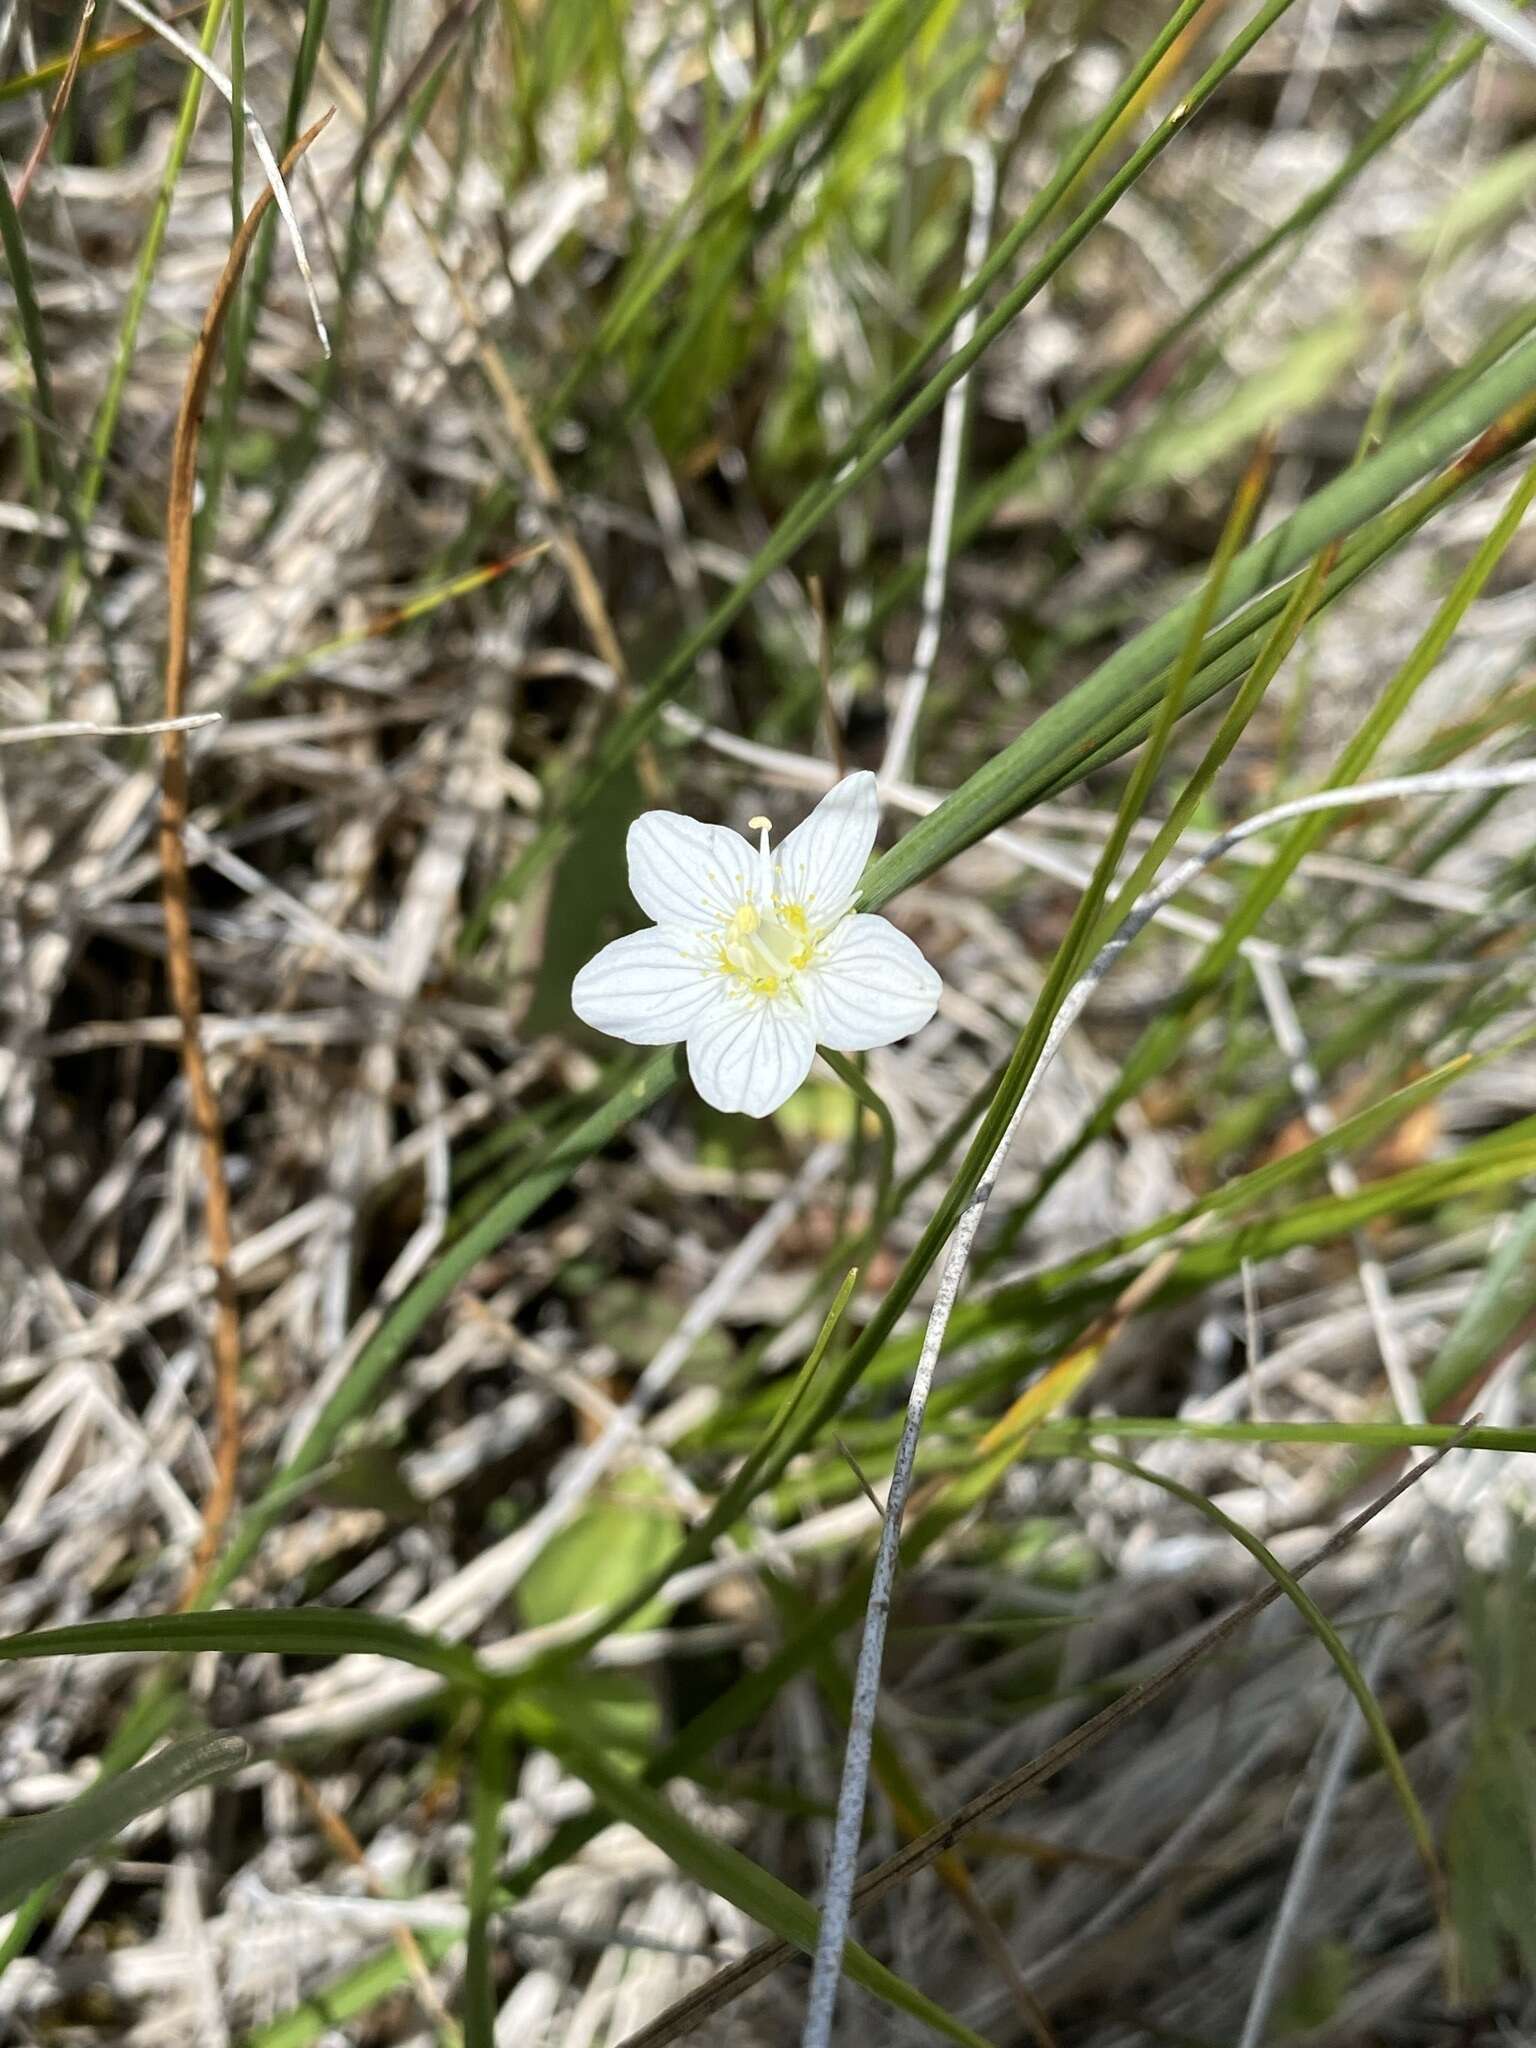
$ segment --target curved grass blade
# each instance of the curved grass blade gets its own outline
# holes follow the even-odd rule
[[[1358,1705],[1403,1812],[1430,1885],[1436,1915],[1446,1946],[1447,1973],[1454,1985],[1453,1942],[1446,1885],[1434,1844],[1433,1833],[1409,1779],[1401,1755],[1382,1711],[1358,1663],[1330,1621],[1295,1577],[1261,1539],[1199,1492],[1170,1477],[1117,1454],[1096,1448],[1088,1454],[1094,1462],[1102,1463],[1171,1494],[1215,1524],[1247,1550],[1278,1585],[1322,1643]]]
[[[174,1744],[144,1764],[94,1784],[65,1807],[9,1825],[0,1834],[0,1912],[9,1912],[40,1886],[55,1880],[75,1861],[98,1850],[131,1823],[187,1791],[230,1774],[247,1762],[250,1752],[243,1740],[231,1735],[208,1735]]]
[[[391,1618],[329,1608],[295,1608],[270,1611],[216,1611],[83,1623],[0,1638],[0,1662],[107,1653],[176,1654],[210,1651],[236,1655],[263,1653],[333,1658],[348,1654],[379,1655],[437,1673],[458,1688],[473,1693],[485,1692],[491,1680],[469,1649],[426,1634]]]

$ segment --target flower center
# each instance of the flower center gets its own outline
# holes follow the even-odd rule
[[[803,910],[797,905],[786,905],[773,898],[765,908],[755,904],[742,905],[721,934],[719,948],[720,970],[734,979],[741,992],[771,998],[790,993],[798,973],[811,963],[816,945]]]

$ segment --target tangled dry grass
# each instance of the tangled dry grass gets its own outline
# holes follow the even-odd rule
[[[191,949],[231,1198],[242,1502],[280,1473],[394,1307],[627,1069],[573,1024],[570,973],[624,917],[624,820],[643,803],[789,823],[844,764],[879,765],[922,619],[936,416],[701,655],[632,766],[468,951],[467,928],[641,679],[746,572],[795,490],[836,449],[962,268],[975,169],[998,166],[997,221],[1013,221],[1105,102],[1149,28],[1137,9],[912,8],[909,98],[879,69],[834,122],[815,101],[842,10],[819,17],[783,71],[784,105],[808,108],[806,144],[747,222],[704,229],[646,344],[584,370],[621,268],[672,216],[763,59],[753,9],[392,6],[252,14],[246,93],[273,136],[317,22],[315,67],[294,114],[338,113],[292,179],[335,354],[322,358],[292,253],[280,233],[248,272],[238,404],[215,391],[204,430],[188,708]],[[0,1626],[6,1633],[174,1610],[204,1539],[214,1428],[207,1185],[167,971],[157,741],[88,731],[163,712],[172,427],[231,237],[231,133],[210,89],[176,168],[185,60],[158,42],[82,72],[21,213],[52,372],[51,414],[18,345],[0,368]],[[1254,841],[1182,900],[1120,967],[1048,1076],[1001,1183],[920,1472],[960,1469],[1140,1267],[1116,1246],[1462,1051],[1479,1057],[1254,1228],[1190,1236],[1173,1283],[1116,1333],[1077,1410],[1190,1424],[1370,1422],[1394,1364],[1418,1385],[1515,1247],[1528,1290],[1532,1115],[1528,792],[1352,819],[1309,854],[1221,1002],[1032,1208],[1129,1053],[1274,849]],[[1459,2004],[1444,1984],[1445,1930],[1390,1779],[1317,1636],[1284,1601],[1032,1800],[858,1924],[859,1938],[990,2041],[1395,2044],[1535,2039],[1522,1453],[1459,1449],[1310,1582],[1375,1689],[1449,1869]],[[1008,468],[1341,165],[1416,67],[1456,46],[1432,10],[1314,3],[1285,15],[971,378],[958,552],[910,768],[887,781],[889,840],[1192,585],[1256,438],[1276,430],[1266,531],[1527,308],[1533,75],[1484,52],[1323,212],[1317,228],[1010,487]],[[238,1609],[315,1606],[404,1618],[512,1673],[658,1561],[765,1427],[827,1301],[824,1264],[870,1215],[874,1141],[826,1074],[760,1130],[672,1095],[581,1166],[473,1268],[222,1597]],[[252,1759],[75,1866],[0,1974],[0,2028],[16,2041],[414,2044],[458,2037],[472,1834],[468,1734],[432,1673],[343,1654],[190,1659],[176,1682],[184,1715],[247,1738]],[[884,1856],[1182,1648],[1253,1586],[1251,1556],[1124,1465],[1056,1453],[1016,1461],[902,1580],[865,1855]],[[904,1203],[866,1250],[849,1328],[863,1328],[946,1191],[966,1131],[1041,989],[1122,787],[1116,770],[1035,806],[906,892],[891,912],[942,968],[940,1018],[913,1042],[871,1055]],[[496,2041],[620,2043],[756,1937],[749,1918],[634,1824],[548,1855],[592,1790],[548,1746],[520,1745],[499,1823]],[[739,1539],[592,1650],[582,1681],[616,1751],[656,1755],[855,1577],[888,1468],[912,1311],[838,1424],[757,1507]],[[1492,473],[1317,616],[1196,821],[1198,830],[1318,786],[1467,567],[1513,487]],[[667,1796],[704,1833],[815,1895],[856,1631],[830,1632]],[[1531,715],[1532,539],[1518,532],[1394,733],[1392,770],[1520,753]],[[0,1796],[13,1817],[61,1806],[90,1782],[146,1679],[124,1654],[0,1666]],[[1398,1466],[1351,1467],[1348,1449],[1172,1437],[1129,1450],[1295,1562]],[[1433,1418],[1533,1423],[1522,1319]],[[712,2023],[711,2039],[793,2040],[805,1996],[798,1963]],[[49,9],[0,14],[0,52],[17,75],[69,46],[76,22]],[[873,2041],[928,2037],[861,1990],[843,2009]],[[16,165],[46,97],[0,100],[0,154]],[[1210,735],[1180,729],[1152,815],[1163,816]],[[121,325],[147,235],[165,232],[126,358]],[[99,475],[92,424],[123,374]]]

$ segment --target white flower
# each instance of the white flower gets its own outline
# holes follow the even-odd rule
[[[870,1049],[906,1036],[930,1021],[942,984],[915,944],[885,919],[853,911],[859,882],[875,839],[879,810],[875,776],[864,771],[840,781],[774,853],[767,819],[751,819],[759,847],[731,830],[663,811],[645,813],[631,826],[627,843],[630,888],[655,926],[607,945],[576,976],[571,997],[576,1014],[595,1029],[640,1045],[686,1041],[690,1074],[701,1096],[717,1109],[766,1117],[806,1079],[818,1043],[843,1052]]]

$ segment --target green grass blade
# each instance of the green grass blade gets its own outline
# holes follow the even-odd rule
[[[1271,1421],[1218,1423],[1193,1421],[1177,1417],[1111,1417],[1059,1420],[1041,1426],[1029,1455],[1050,1459],[1073,1455],[1077,1449],[1107,1436],[1134,1439],[1250,1443],[1286,1443],[1317,1447],[1360,1447],[1397,1451],[1417,1448],[1440,1449],[1451,1445],[1506,1454],[1536,1454],[1536,1428],[1510,1428],[1482,1425],[1469,1428],[1447,1424],[1357,1423],[1351,1424]]]
[[[1442,1927],[1447,1926],[1446,1890],[1429,1822],[1414,1791],[1388,1723],[1361,1669],[1335,1628],[1302,1585],[1262,1540],[1204,1496],[1171,1477],[1116,1454],[1096,1449],[1092,1458],[1164,1491],[1187,1504],[1241,1544],[1281,1588],[1327,1651],[1360,1709],[1402,1810],[1430,1883],[1437,1915]]]
[[[315,1607],[276,1610],[220,1611],[83,1623],[0,1638],[0,1663],[57,1656],[120,1653],[181,1655],[208,1650],[233,1655],[264,1653],[329,1658],[350,1654],[379,1655],[439,1674],[460,1689],[483,1693],[489,1681],[472,1652],[389,1618],[340,1609]]]
[[[89,522],[98,500],[134,358],[137,336],[169,222],[170,212],[197,121],[204,83],[201,71],[188,67],[165,165],[119,327],[105,390],[92,427],[86,456],[74,493],[74,516],[82,533]],[[66,560],[53,619],[54,633],[61,636],[74,616],[75,593],[83,566],[83,552],[77,543]],[[198,45],[204,55],[210,55],[221,31],[227,0],[209,0]]]
[[[1109,658],[1062,701],[1044,711],[1014,743],[988,762],[873,865],[865,880],[864,907],[875,909],[1046,794],[1056,793],[1102,759],[1097,750],[1126,719],[1157,700],[1156,680],[1177,654],[1199,600],[1198,594],[1175,607]],[[1481,435],[1483,446],[1469,449],[1451,475],[1474,473],[1517,448],[1536,427],[1536,340],[1516,349],[1475,385],[1410,431],[1394,436],[1378,453],[1314,494],[1295,513],[1239,553],[1225,582],[1224,601],[1228,613],[1295,572],[1327,546],[1387,507],[1401,492]]]
[[[1536,1201],[1531,1201],[1521,1211],[1507,1235],[1491,1257],[1470,1298],[1426,1372],[1423,1387],[1425,1403],[1431,1413],[1459,1397],[1536,1312]]]
[[[56,488],[58,475],[57,422],[45,333],[25,240],[4,165],[0,163],[0,241],[15,298],[19,327],[32,375],[36,408],[42,428],[36,437],[37,461],[50,488]]]
[[[149,1761],[121,1774],[97,1782],[63,1808],[11,1824],[0,1831],[0,1912],[9,1912],[40,1886],[53,1882],[75,1861],[98,1850],[131,1823],[187,1791],[228,1775],[246,1762],[250,1752],[240,1737],[210,1734],[174,1744]]]
[[[370,2010],[376,2004],[409,1980],[408,1967],[398,1946],[391,1946],[342,1974],[290,2012],[259,2027],[245,2037],[243,2048],[310,2048],[323,2037],[337,2038],[337,2030]],[[452,1953],[460,1938],[456,1933],[428,1929],[414,1938],[427,1964],[439,1962]]]
[[[1099,916],[1134,826],[1139,821],[1184,705],[1188,685],[1201,663],[1201,655],[1234,557],[1251,527],[1269,471],[1270,446],[1265,442],[1251,461],[1225,521],[1211,568],[1192,612],[1183,645],[1157,708],[1146,744],[1135,764],[1090,881],[1073,919],[1079,935],[1070,960],[1072,976],[1080,974],[1133,910],[1145,884],[1161,866],[1161,849],[1177,837],[1178,819],[1192,815],[1203,787],[1215,774],[1209,754],[1179,796],[1172,815],[1110,906]]]

